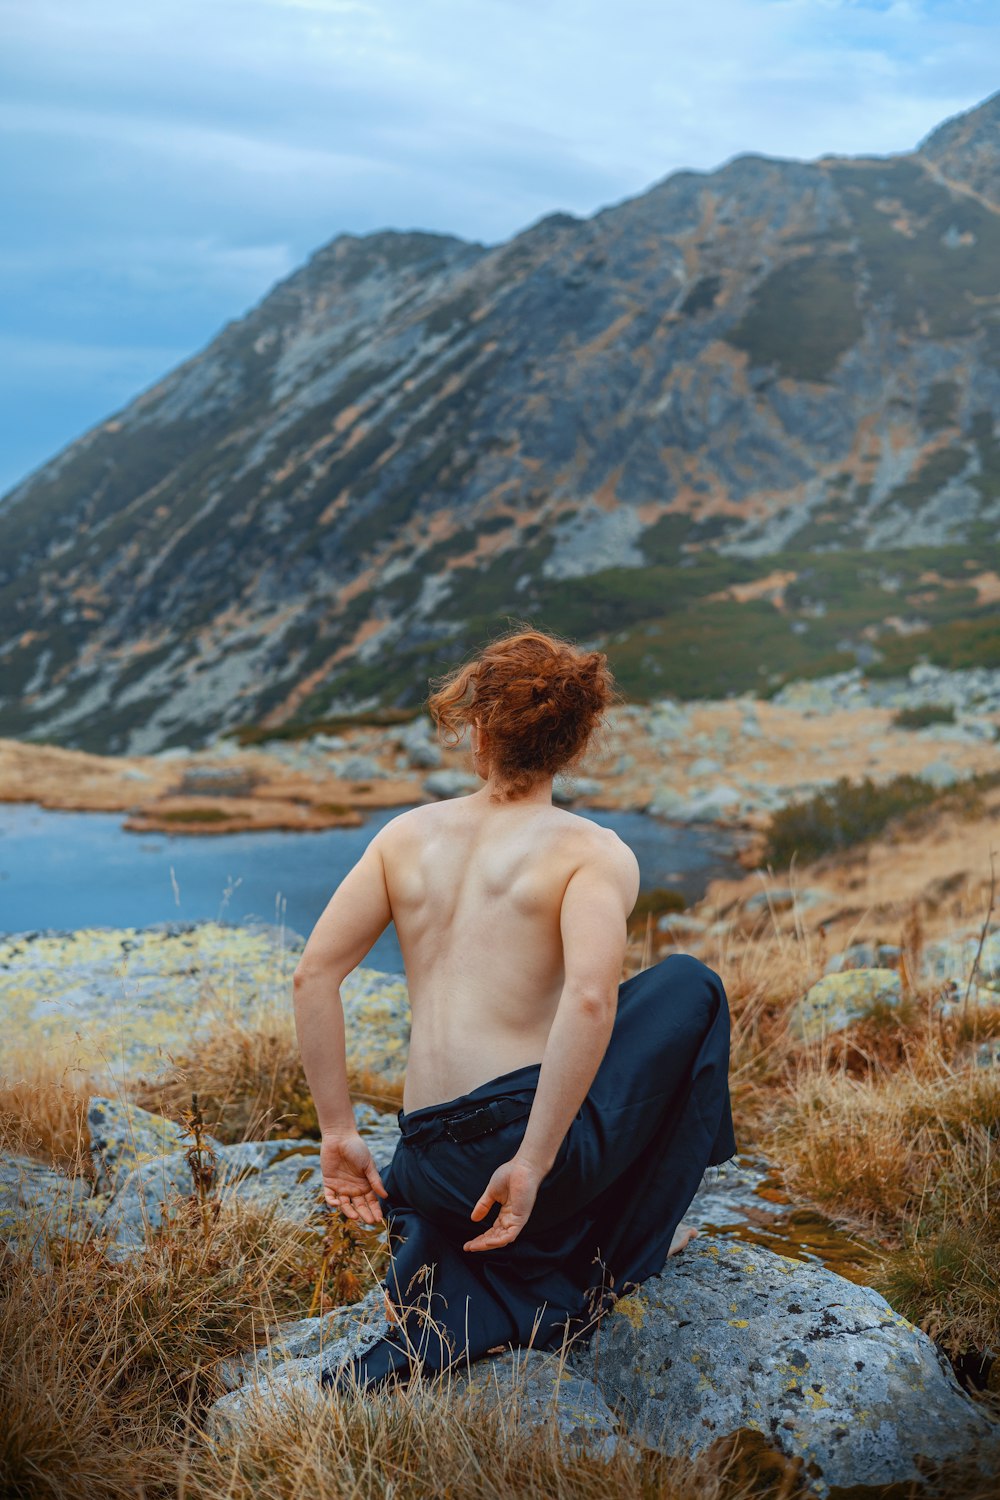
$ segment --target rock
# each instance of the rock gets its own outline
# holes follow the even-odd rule
[[[739,791],[730,785],[718,784],[694,797],[688,803],[685,821],[691,822],[706,821],[717,821],[737,811],[742,798]]]
[[[820,904],[829,899],[830,893],[820,888],[807,888],[799,890],[783,887],[769,887],[750,895],[743,903],[744,911],[750,914],[756,914],[767,910],[784,911],[796,906],[805,910]]]
[[[720,762],[710,757],[701,756],[694,761],[689,769],[689,775],[696,778],[700,778],[719,774],[723,768]]]
[[[312,1139],[214,1144],[213,1191],[226,1199],[273,1210],[302,1225],[317,1221],[324,1213],[318,1142]],[[116,1190],[95,1203],[94,1225],[106,1235],[109,1252],[120,1260],[142,1252],[150,1230],[160,1225],[172,1199],[191,1195],[193,1183],[187,1148],[155,1154],[136,1153],[136,1165],[123,1177],[118,1175]],[[399,1134],[396,1119],[362,1103],[354,1106],[359,1132],[368,1142],[381,1172],[389,1165]],[[150,1139],[149,1129],[140,1118],[147,1113],[132,1106],[137,1137]],[[152,1122],[160,1117],[145,1116]]]
[[[376,760],[372,756],[357,755],[348,758],[341,763],[339,769],[339,776],[348,781],[361,783],[385,778],[387,774]]]
[[[141,928],[97,928],[0,936],[0,1006],[10,1038],[16,1036],[19,1046],[48,1054],[74,1036],[73,1063],[97,1078],[147,1076],[162,1067],[164,1055],[181,1056],[191,1051],[204,1031],[242,1019],[250,1024],[291,1025],[292,975],[306,939],[287,928],[250,920],[239,924],[172,922]],[[348,977],[341,992],[354,1003],[372,1006],[372,1034],[358,1039],[359,1055],[397,1050],[400,1025],[409,1036],[404,985],[399,977],[360,967]],[[380,995],[389,1003],[390,1015],[377,1002]],[[386,1045],[376,1046],[378,1033]]]
[[[657,792],[652,800],[647,804],[645,811],[650,815],[672,821],[683,821],[687,806],[687,800],[672,788],[668,787],[661,787]]]
[[[426,777],[423,784],[424,791],[433,796],[444,798],[461,795],[479,788],[483,783],[478,776],[458,769],[441,769]]]
[[[212,1437],[238,1433],[250,1423],[280,1415],[292,1399],[320,1405],[330,1399],[319,1383],[323,1368],[335,1370],[376,1342],[390,1331],[382,1295],[376,1286],[357,1304],[336,1310],[328,1316],[341,1331],[327,1348],[306,1356],[284,1360],[270,1366],[261,1363],[259,1350],[252,1352],[246,1382],[216,1402],[209,1411],[208,1430]]]
[[[442,766],[443,756],[441,746],[432,741],[429,740],[413,744],[406,752],[406,762],[411,767],[421,769],[434,769]]]
[[[916,774],[918,779],[933,787],[941,789],[947,789],[956,785],[960,779],[959,774],[949,762],[942,759],[938,759],[921,768]]]
[[[850,946],[841,953],[831,956],[824,971],[829,974],[861,969],[870,969],[877,966],[876,950],[871,943],[858,943]]]
[[[812,1493],[823,1496],[836,1487],[919,1483],[918,1459],[937,1464],[985,1449],[996,1440],[996,1426],[962,1391],[945,1359],[926,1336],[893,1311],[878,1293],[843,1279],[816,1262],[796,1261],[749,1242],[702,1237],[605,1315],[594,1338],[572,1344],[564,1365],[557,1351],[519,1350],[485,1358],[453,1377],[457,1389],[509,1408],[515,1389],[521,1393],[520,1417],[532,1426],[555,1420],[567,1446],[609,1456],[622,1439],[678,1455],[695,1455],[719,1439],[749,1428],[790,1458],[801,1458]],[[240,1385],[214,1405],[208,1417],[211,1435],[235,1434],[302,1401],[319,1406],[326,1398],[319,1381],[322,1368],[336,1369],[388,1331],[380,1290],[376,1287],[357,1305],[271,1331],[267,1348],[254,1351],[231,1372]],[[725,1218],[725,1204],[713,1208],[715,1219]]]
[[[990,986],[1000,985],[1000,930],[994,930],[987,935],[979,954],[979,933],[939,940],[926,945],[921,953],[920,974],[923,980],[940,984],[950,983],[964,989],[979,955],[976,977],[977,982]]]
[[[708,924],[702,919],[686,913],[671,913],[658,918],[656,925],[658,931],[683,936],[700,936],[705,932]]]
[[[94,1217],[88,1181],[81,1176],[71,1177],[36,1160],[18,1155],[0,1157],[0,1242],[23,1250],[29,1248],[36,1262],[44,1257],[44,1248],[49,1237],[78,1240],[88,1233]]]
[[[885,1005],[896,1006],[901,998],[901,981],[899,973],[890,969],[862,968],[826,975],[815,984],[793,1005],[789,1019],[790,1031],[800,1040],[811,1041],[844,1029],[855,1021],[870,1014],[874,1008]]]
[[[678,793],[671,787],[661,787],[645,808],[647,813],[670,821],[686,823],[720,820],[737,809],[742,799],[740,791],[730,786],[721,784],[686,797]]]
[[[428,769],[436,769],[442,765],[443,755],[441,746],[436,740],[432,723],[428,715],[420,715],[404,727],[396,736],[396,741],[404,750],[407,764],[413,768]]]
[[[454,1389],[460,1394],[467,1392],[479,1398],[488,1411],[499,1405],[509,1412],[516,1397],[518,1417],[530,1427],[546,1427],[553,1421],[567,1450],[576,1453],[587,1451],[606,1460],[614,1455],[620,1442],[617,1421],[593,1376],[576,1371],[560,1361],[559,1353],[522,1348],[498,1358],[480,1360],[454,1379]]]
[[[121,1181],[139,1164],[187,1147],[192,1140],[177,1123],[147,1111],[121,1098],[94,1097],[89,1101],[87,1116],[95,1174],[95,1187],[98,1192],[113,1193]],[[219,1149],[220,1143],[207,1136],[212,1149]]]
[[[570,1352],[572,1367],[596,1383],[635,1441],[674,1454],[697,1454],[717,1439],[747,1428],[758,1432],[785,1454],[804,1459],[806,1480],[820,1497],[835,1487],[905,1484],[921,1480],[917,1457],[935,1462],[961,1458],[996,1439],[996,1426],[960,1389],[948,1363],[928,1337],[899,1315],[872,1289],[855,1285],[818,1264],[796,1261],[747,1242],[699,1238],[632,1295],[619,1299],[589,1346]]]
[[[602,789],[601,781],[591,778],[557,774],[553,781],[553,801],[558,805],[567,805],[581,798],[598,795]]]
[[[379,971],[358,968],[341,985],[347,1035],[348,1068],[355,1074],[366,1072],[391,1084],[401,1084],[405,1072],[410,1032],[410,1013],[406,983],[402,976],[384,974]]]
[[[216,1369],[230,1390],[236,1390],[250,1381],[269,1377],[281,1366],[291,1361],[314,1360],[319,1356],[328,1356],[357,1326],[377,1320],[384,1311],[381,1288],[375,1287],[356,1303],[333,1309],[321,1316],[310,1317],[275,1326],[267,1330],[261,1345],[234,1359],[224,1361]]]

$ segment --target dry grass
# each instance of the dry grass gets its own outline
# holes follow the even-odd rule
[[[346,1500],[358,1497],[476,1497],[545,1496],[591,1500],[747,1500],[753,1495],[801,1496],[799,1466],[766,1450],[760,1437],[728,1440],[692,1464],[622,1445],[608,1458],[566,1447],[552,1424],[537,1429],[527,1420],[516,1393],[491,1409],[482,1396],[446,1379],[364,1397],[319,1398],[293,1394],[233,1435],[205,1434],[207,1407],[224,1389],[219,1362],[248,1349],[275,1320],[305,1314],[316,1306],[316,1279],[331,1269],[314,1236],[272,1216],[217,1204],[207,1218],[193,1201],[150,1238],[145,1256],[122,1264],[109,1261],[96,1241],[60,1241],[44,1263],[6,1253],[0,1264],[0,1494],[21,1500]],[[357,1248],[346,1226],[337,1270]]]
[[[302,1065],[293,1023],[289,1017],[276,1014],[258,1022],[239,1020],[216,1026],[199,1039],[197,1053],[177,1059],[166,1074],[137,1082],[129,1093],[142,1107],[180,1121],[194,1093],[198,1095],[207,1130],[224,1142],[281,1137],[319,1137],[318,1120]],[[402,1080],[394,1084],[362,1070],[348,1075],[352,1097],[384,1111],[394,1111],[402,1105]]]
[[[424,1500],[509,1500],[513,1497],[549,1497],[553,1500],[735,1500],[764,1495],[801,1500],[800,1466],[767,1449],[756,1433],[720,1443],[692,1464],[621,1444],[609,1457],[574,1450],[561,1441],[553,1424],[539,1429],[527,1421],[519,1399],[520,1377],[514,1377],[512,1394],[497,1405],[452,1384],[449,1378],[367,1402],[351,1397],[317,1423],[315,1404],[307,1398],[293,1399],[277,1422],[265,1422],[238,1441],[224,1439],[192,1465],[181,1494],[188,1500],[300,1500],[383,1500],[387,1495]]]
[[[85,1115],[89,1098],[101,1090],[77,1070],[69,1069],[55,1076],[30,1059],[22,1065],[12,1061],[8,1076],[0,1078],[0,1140],[6,1153],[30,1156],[60,1168],[70,1175],[93,1175]]]
[[[883,1006],[822,1042],[799,1043],[787,1027],[791,1005],[822,974],[828,954],[822,932],[811,932],[799,912],[779,922],[773,915],[731,926],[703,956],[724,976],[732,1012],[731,1082],[740,1148],[755,1147],[778,1166],[794,1199],[821,1212],[850,1232],[867,1236],[879,1249],[878,1287],[895,1308],[930,1333],[951,1356],[1000,1348],[1000,1069],[976,1066],[976,1045],[1000,1034],[1000,1006],[940,1011],[941,992],[915,982],[924,938],[920,908],[913,906],[901,923],[903,998],[898,1006]]]

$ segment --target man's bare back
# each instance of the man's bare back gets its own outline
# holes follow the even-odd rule
[[[413,1023],[403,1102],[407,1111],[459,1097],[490,1078],[527,1064],[540,1062],[565,979],[561,907],[570,877],[583,866],[597,867],[625,888],[638,873],[634,855],[614,832],[544,801],[528,799],[496,806],[485,789],[454,801],[417,807],[392,820],[381,832],[380,844],[387,891],[407,973]]]

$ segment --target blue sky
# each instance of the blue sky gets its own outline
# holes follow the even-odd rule
[[[555,208],[583,214],[637,192],[678,167],[713,168],[741,150],[804,158],[826,153],[908,150],[940,120],[979,101],[1000,86],[1000,7],[992,0],[630,0],[0,0],[0,189],[5,225],[0,246],[0,492],[203,344],[321,244],[343,231],[422,226],[494,243]]]

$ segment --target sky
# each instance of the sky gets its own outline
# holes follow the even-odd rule
[[[428,228],[494,244],[556,209],[583,215],[639,192],[677,168],[711,169],[745,150],[800,159],[831,153],[888,153],[910,149],[941,120],[970,107],[1000,87],[1000,6],[993,0],[670,0],[0,0],[0,493],[189,355],[334,235],[386,228]]]

